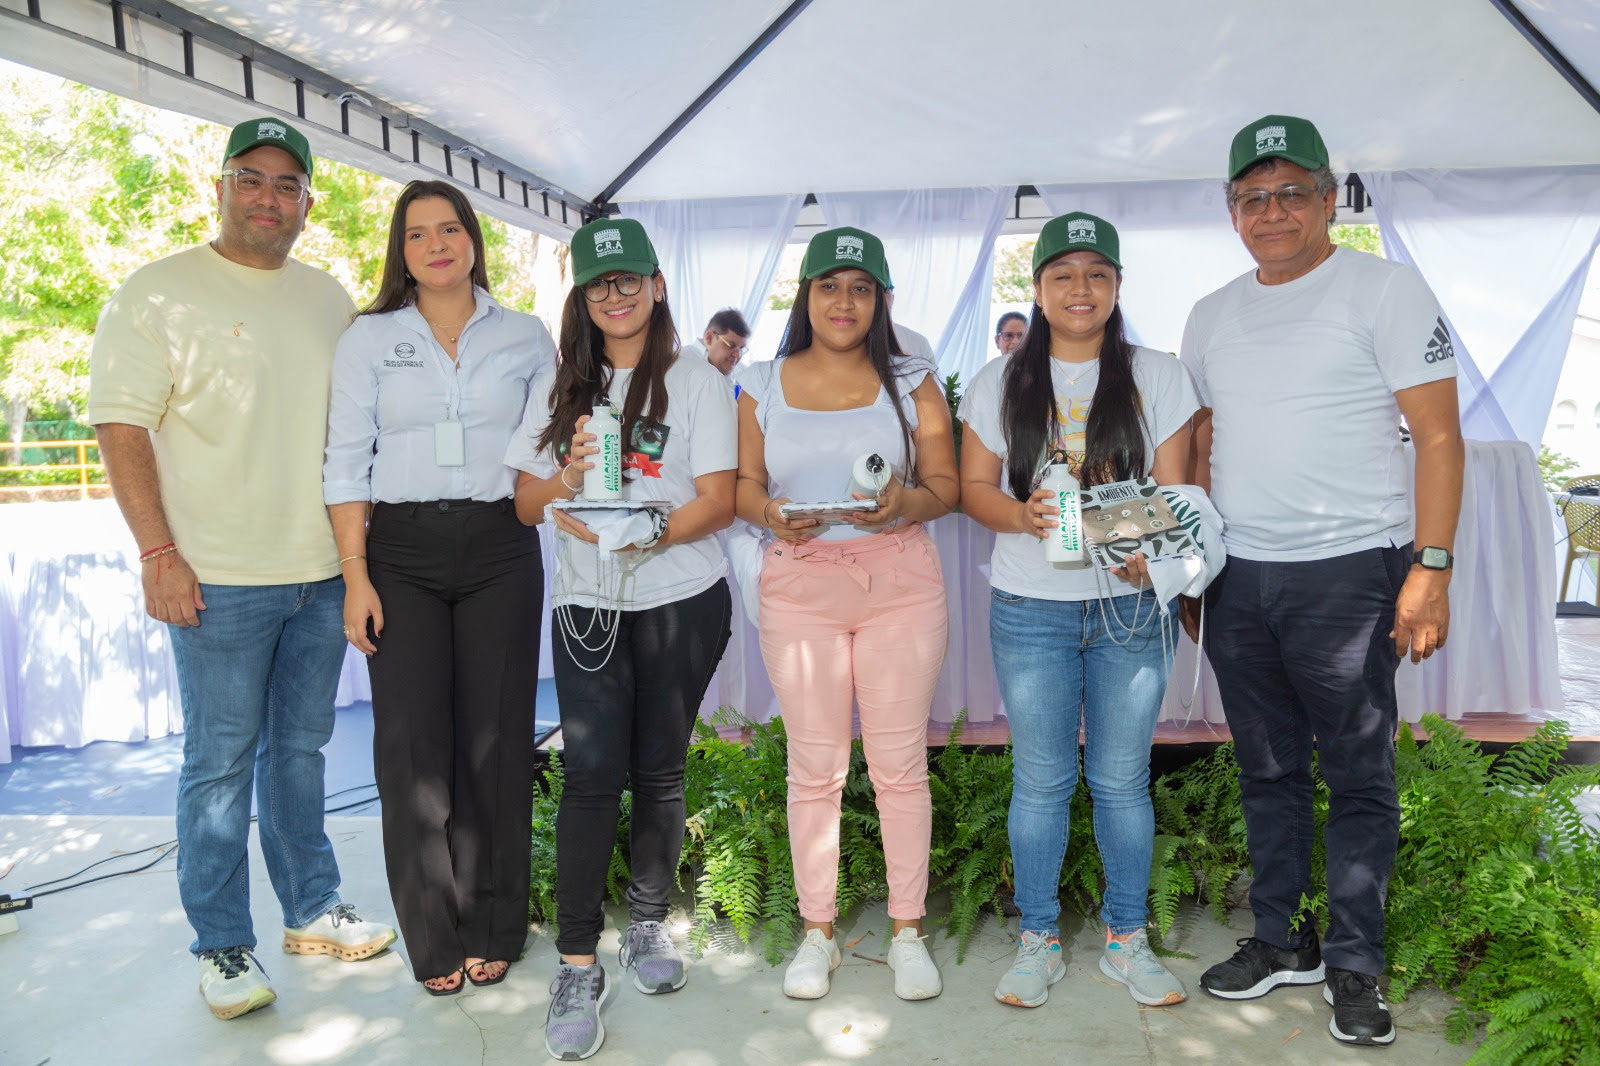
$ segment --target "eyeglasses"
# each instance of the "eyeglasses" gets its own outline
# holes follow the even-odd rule
[[[231,177],[236,191],[245,196],[257,196],[269,187],[276,197],[291,201],[297,204],[305,201],[310,192],[309,186],[290,179],[268,181],[264,174],[252,170],[239,168],[221,170],[221,177]]]
[[[1271,201],[1275,196],[1280,207],[1289,212],[1303,210],[1313,202],[1316,192],[1314,188],[1292,185],[1288,185],[1276,191],[1262,190],[1253,190],[1234,196],[1234,203],[1242,215],[1253,216],[1260,215],[1266,212]]]
[[[1010,341],[1019,341],[1025,338],[1025,332],[1017,331],[1001,331],[996,334],[997,339],[1002,339]]]
[[[736,352],[742,356],[748,351],[748,345],[744,344],[736,345],[727,339],[726,334],[714,334],[716,340],[720,342],[728,352]]]
[[[597,278],[583,285],[583,292],[589,303],[602,303],[608,299],[613,284],[619,296],[632,296],[640,292],[644,281],[643,276],[633,273],[622,273],[613,278]]]

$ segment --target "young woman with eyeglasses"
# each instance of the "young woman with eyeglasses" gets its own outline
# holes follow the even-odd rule
[[[332,384],[323,486],[345,579],[345,638],[368,656],[372,689],[375,773],[382,805],[385,858],[391,892],[414,974],[434,996],[502,981],[526,941],[534,723],[543,569],[537,536],[519,521],[512,504],[514,473],[503,461],[536,377],[554,364],[555,345],[538,319],[503,308],[490,296],[482,233],[474,211],[453,183],[418,181],[406,185],[395,205],[379,294],[338,343]]]
[[[747,368],[740,403],[739,513],[746,521],[773,532],[760,577],[759,624],[763,657],[781,708],[788,741],[788,829],[805,938],[785,974],[784,994],[807,999],[826,995],[841,955],[835,939],[841,792],[847,772],[854,706],[859,705],[862,736],[882,826],[893,934],[888,953],[897,996],[914,1000],[938,996],[943,982],[920,934],[927,890],[931,819],[926,750],[931,700],[947,646],[947,606],[938,553],[922,525],[952,510],[958,490],[949,410],[933,364],[901,353],[885,296],[891,280],[880,240],[858,229],[842,228],[819,233],[809,243],[784,346],[776,359]],[[867,452],[887,461],[892,471],[872,513],[858,512],[833,525],[783,515],[784,503],[846,500],[855,462]]]
[[[1057,521],[1053,489],[1040,487],[1047,463],[1065,461],[1082,486],[1149,476],[1164,485],[1184,482],[1192,416],[1198,406],[1192,383],[1174,356],[1129,344],[1120,307],[1120,243],[1110,222],[1078,212],[1045,224],[1034,252],[1034,305],[1025,338],[1016,352],[991,362],[974,378],[963,399],[962,499],[965,513],[997,534],[991,562],[990,642],[1014,746],[1014,785],[1008,821],[1021,929],[1017,958],[994,992],[1001,1003],[1039,1007],[1065,971],[1058,935],[1059,883],[1068,840],[1069,806],[1078,775],[1080,721],[1084,730],[1084,776],[1094,802],[1095,833],[1108,882],[1101,914],[1108,931],[1099,969],[1146,1005],[1181,1003],[1187,993],[1153,953],[1146,939],[1147,900],[1154,834],[1149,784],[1150,748],[1167,682],[1168,655],[1143,559],[1108,576],[1094,569],[1048,562],[1042,539]]]
[[[604,922],[602,907],[623,787],[631,789],[628,922],[618,961],[647,995],[675,991],[687,981],[684,962],[663,925],[685,834],[684,769],[686,752],[702,698],[729,639],[731,604],[724,557],[714,535],[733,519],[737,432],[733,397],[720,373],[703,360],[682,358],[655,250],[639,222],[612,217],[577,229],[571,240],[574,285],[565,302],[557,367],[535,382],[523,423],[505,458],[519,473],[515,504],[523,522],[540,523],[551,505],[577,497],[597,446],[585,427],[597,403],[613,406],[622,425],[623,499],[660,504],[642,516],[581,519],[583,513],[550,508],[557,541],[552,648],[562,728],[565,781],[557,819],[557,909],[559,962],[547,1024],[547,1050],[556,1058],[585,1058],[598,1050],[605,1035],[599,1011],[612,986],[595,953]],[[599,547],[601,523],[622,520],[633,541],[610,552]]]

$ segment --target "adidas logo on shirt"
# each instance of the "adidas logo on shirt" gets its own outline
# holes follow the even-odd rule
[[[1454,358],[1453,346],[1446,326],[1441,316],[1436,322],[1436,326],[1427,346],[1424,358],[1427,363],[1432,364]]]

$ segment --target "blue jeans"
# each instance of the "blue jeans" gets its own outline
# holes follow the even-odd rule
[[[339,874],[332,847],[324,832],[324,760],[321,750],[332,734],[337,683],[345,651],[342,629],[344,587],[340,577],[314,583],[261,586],[200,585],[206,608],[197,627],[170,627],[185,724],[184,754],[177,797],[178,885],[186,916],[197,934],[190,951],[256,945],[250,914],[247,857],[252,781],[255,785],[261,847],[286,927],[303,927],[338,905]]]
[[[1158,606],[1150,592],[1119,596],[1105,602],[1103,622],[1101,601],[1055,601],[1014,595],[993,589],[990,626],[993,657],[1013,741],[1014,785],[1008,817],[1021,930],[1058,934],[1059,884],[1068,841],[1070,801],[1077,782],[1080,712],[1085,736],[1085,776],[1094,804],[1094,827],[1107,881],[1101,916],[1114,934],[1126,934],[1145,927],[1154,833],[1153,808],[1149,792],[1150,748],[1169,673]]]

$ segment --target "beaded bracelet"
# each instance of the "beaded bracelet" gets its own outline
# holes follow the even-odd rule
[[[140,562],[148,561],[170,551],[175,551],[176,547],[174,542],[168,542],[140,554],[138,558]]]

